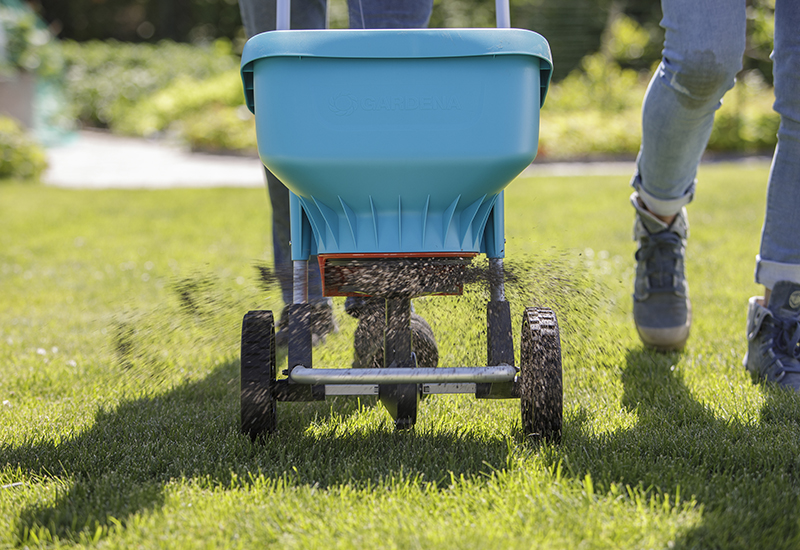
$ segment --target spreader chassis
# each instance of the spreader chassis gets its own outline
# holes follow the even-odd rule
[[[373,258],[356,258],[348,262],[338,259],[338,266],[347,265],[347,272],[354,275],[343,286],[340,269],[323,269],[324,282],[354,294],[376,296],[385,299],[384,368],[314,368],[311,331],[311,306],[304,301],[307,262],[295,261],[295,289],[298,302],[288,308],[288,367],[285,378],[277,378],[275,362],[274,320],[271,311],[251,311],[244,317],[241,348],[242,366],[241,406],[242,430],[253,438],[274,431],[277,425],[276,401],[322,401],[329,396],[377,396],[392,417],[397,429],[409,429],[416,423],[419,397],[434,394],[474,394],[477,399],[520,398],[523,433],[529,436],[556,441],[560,438],[562,419],[562,380],[559,329],[554,312],[547,308],[527,308],[523,316],[519,367],[515,365],[510,304],[505,300],[502,276],[503,264],[499,258],[490,261],[496,276],[490,278],[491,299],[487,304],[486,326],[487,342],[487,366],[423,368],[417,366],[410,323],[412,297],[460,288],[453,276],[454,265],[466,265],[470,258],[455,262],[452,257],[403,258],[404,271],[379,293],[373,288],[359,288],[358,275],[367,267],[375,271],[397,268],[398,258]],[[431,283],[435,278],[450,287]],[[419,278],[418,286],[408,279]]]
[[[497,29],[372,29],[289,31],[289,0],[279,0],[277,10],[278,31],[253,36],[243,49],[241,72],[247,106],[255,115],[259,154],[263,162],[289,189],[293,272],[293,302],[285,311],[288,334],[288,368],[280,377],[276,371],[275,324],[271,311],[251,311],[244,316],[241,353],[241,428],[254,439],[276,429],[277,401],[317,401],[333,395],[377,395],[400,430],[416,424],[419,398],[427,394],[471,393],[480,399],[520,399],[522,432],[531,437],[559,440],[562,422],[562,382],[559,328],[554,312],[547,308],[527,308],[523,315],[518,366],[515,362],[510,306],[505,297],[503,258],[505,254],[503,189],[535,159],[538,141],[539,115],[553,70],[548,42],[535,32],[510,28],[508,0],[497,0]],[[465,268],[478,253],[488,257],[490,298],[486,306],[487,361],[485,366],[419,367],[415,353],[411,301],[416,296],[461,294]],[[311,311],[308,301],[308,260],[320,257],[324,296],[368,296],[385,300],[382,368],[320,368],[313,364]]]

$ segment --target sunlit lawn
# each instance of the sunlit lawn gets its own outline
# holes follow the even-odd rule
[[[517,180],[506,193],[507,264],[518,282],[508,286],[517,328],[525,305],[551,305],[559,315],[564,360],[565,424],[561,446],[536,446],[522,437],[518,401],[478,401],[469,397],[435,396],[422,401],[416,430],[395,434],[388,414],[372,399],[341,398],[313,404],[278,404],[279,431],[264,444],[253,444],[238,431],[238,348],[242,315],[250,309],[281,309],[278,291],[263,284],[255,266],[270,263],[268,202],[264,190],[74,191],[6,184],[0,190],[0,546],[204,547],[359,548],[794,548],[800,545],[800,398],[752,384],[741,365],[747,297],[759,291],[751,280],[762,221],[767,165],[705,165],[696,200],[690,207],[691,235],[687,263],[695,316],[692,337],[684,353],[658,354],[642,349],[629,316],[633,269],[632,214],[626,177],[543,177]],[[463,297],[417,299],[416,310],[430,321],[440,343],[442,366],[485,362],[484,291],[474,287]],[[315,350],[315,365],[349,366],[354,323],[335,302],[340,331]]]

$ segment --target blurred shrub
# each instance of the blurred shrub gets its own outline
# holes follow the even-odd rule
[[[70,98],[75,105],[80,122],[86,125],[104,127],[109,126],[112,120],[125,116],[129,109],[140,100],[164,88],[177,78],[182,77],[204,79],[238,66],[238,58],[233,55],[230,41],[219,40],[206,47],[201,47],[165,41],[155,44],[132,44],[113,41],[105,42],[93,41],[82,43],[67,41],[62,44],[67,67],[67,85]]]
[[[63,67],[63,61],[59,44],[29,6],[17,0],[7,1],[0,4],[0,26],[2,26],[2,40],[0,40],[0,74],[14,72],[19,70],[28,71],[40,77],[48,78],[59,75]]]
[[[166,131],[173,122],[182,120],[191,113],[204,110],[213,105],[220,106],[238,106],[244,104],[241,78],[238,69],[231,69],[202,80],[191,76],[183,75],[175,79],[164,88],[144,97],[116,113],[110,124],[112,129],[121,133],[148,137]]]
[[[235,151],[243,153],[255,154],[257,150],[254,118],[245,106],[235,107],[215,105],[208,109],[194,112],[183,121],[181,132],[184,138],[193,150],[208,151]]]
[[[573,72],[563,81],[552,86],[541,114],[540,145],[540,158],[565,159],[611,155],[632,156],[638,152],[641,138],[641,105],[649,79],[649,74],[621,68],[615,63],[605,61],[603,54],[595,54],[584,59],[582,70]],[[779,117],[772,109],[773,91],[757,70],[741,74],[736,85],[725,97],[716,117],[707,150],[714,152],[747,153],[770,152],[776,146]]]
[[[638,150],[641,138],[641,122],[640,111],[631,109],[623,112],[605,112],[598,109],[588,109],[583,111],[550,113],[546,110],[542,112],[539,145],[539,158],[554,160],[586,159],[606,157],[610,155],[628,157],[634,155]]]
[[[611,19],[604,33],[603,46],[601,50],[623,68],[649,71],[654,64],[660,62],[664,30],[650,22],[647,26],[640,25],[635,19],[624,14],[620,13]]]
[[[254,118],[244,104],[242,84],[238,69],[232,69],[204,80],[200,80],[186,76],[178,78],[163,89],[136,102],[111,121],[110,126],[115,132],[146,137],[167,133],[181,138],[195,150],[217,151],[222,150],[245,152],[256,152]]]
[[[609,60],[607,54],[599,52],[584,58],[580,67],[563,80],[551,86],[541,117],[540,142],[539,152],[540,158],[560,159],[581,158],[614,155],[632,155],[638,150],[641,137],[641,104],[649,77],[646,73],[622,68],[615,62]]]
[[[244,105],[238,62],[228,42],[218,42],[207,48],[164,42],[154,46],[96,42],[81,44],[67,41],[65,48],[69,69],[69,86],[84,123],[106,126],[119,133],[147,137],[169,134],[182,138],[195,149],[252,152],[256,149],[253,118]],[[650,76],[650,70],[634,70],[632,60],[648,55],[643,50],[647,31],[631,20],[621,16],[604,42],[603,50],[584,58],[579,68],[551,87],[541,117],[540,156],[552,158],[570,158],[609,155],[633,156],[638,150],[641,133],[641,104]],[[737,85],[725,98],[711,136],[709,151],[748,152],[769,151],[775,145],[778,117],[772,110],[772,90],[756,70],[741,76]]]
[[[12,178],[30,181],[37,181],[47,166],[45,151],[17,123],[14,119],[0,115],[0,179]]]
[[[714,126],[709,142],[708,149],[717,152],[730,152],[751,153],[772,150],[777,143],[777,133],[781,117],[771,108],[774,101],[773,90],[763,79],[759,71],[754,70],[741,74],[734,89],[727,94],[723,100],[722,106],[717,113]]]
[[[549,41],[554,61],[554,79],[559,82],[579,66],[586,56],[600,50],[604,34],[612,8],[617,2],[610,0],[510,0],[511,18],[512,26],[533,30],[543,35]],[[486,11],[489,26],[494,26],[495,2],[483,1],[482,6]],[[450,10],[451,0],[441,0],[442,7]],[[474,13],[481,13],[476,9]]]
[[[236,0],[35,0],[35,4],[45,19],[59,29],[61,38],[81,41],[114,39],[123,41],[155,43],[164,39],[186,42],[201,42],[223,37],[234,39],[241,28],[241,20]]]
[[[560,82],[552,85],[547,97],[547,109],[562,112],[571,112],[592,109],[613,113],[635,108],[640,109],[643,96],[649,78],[648,74],[630,69],[623,69],[617,63],[609,60],[605,54],[599,52],[586,57],[582,62],[580,69],[574,71],[566,78]]]
[[[749,0],[747,8],[747,42],[744,60],[744,66],[746,70],[758,70],[767,82],[772,84],[772,63],[770,56],[773,48],[775,13],[775,0]]]

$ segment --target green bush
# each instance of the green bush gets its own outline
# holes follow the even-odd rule
[[[657,24],[650,22],[643,26],[634,19],[621,12],[611,19],[605,30],[601,50],[624,68],[640,70],[647,70],[661,61],[661,52],[664,36],[663,30]]]
[[[631,109],[620,112],[609,112],[596,109],[589,109],[585,111],[542,113],[539,146],[539,159],[564,160],[610,156],[631,156],[638,151],[641,138],[641,119],[639,111]]]
[[[651,47],[660,41],[654,39],[655,31],[644,28],[630,18],[620,15],[615,18],[606,30],[602,51],[585,57],[580,67],[560,82],[552,85],[541,117],[540,156],[555,159],[609,155],[634,156],[638,150],[641,138],[641,105],[652,71],[638,71],[628,67],[643,66],[642,62],[657,59]],[[707,149],[716,152],[749,153],[770,151],[776,145],[779,116],[772,110],[773,92],[759,70],[752,70],[740,76],[736,86],[726,96],[717,115]]]
[[[105,126],[120,134],[148,137],[168,133],[184,139],[194,149],[252,152],[256,149],[253,119],[244,106],[238,63],[228,42],[218,42],[208,48],[165,42],[155,45],[92,42],[85,44],[66,42],[64,48],[68,63],[69,88],[83,123]],[[635,58],[645,46],[645,31],[627,19],[621,17],[603,51],[585,57],[580,67],[559,83],[552,84],[541,116],[540,157],[563,159],[609,155],[633,156],[638,150],[641,136],[641,104],[651,73],[622,67],[618,62]],[[710,151],[751,153],[768,150],[775,146],[778,118],[771,108],[772,91],[756,71],[744,75],[722,103],[709,144]]]
[[[638,150],[641,137],[641,105],[648,80],[646,73],[620,67],[616,62],[609,60],[607,54],[598,52],[584,58],[579,69],[572,72],[567,78],[551,86],[541,117],[539,158],[564,159],[595,157],[609,155],[632,155]]]
[[[716,115],[714,127],[709,141],[708,150],[718,152],[732,152],[751,153],[772,150],[777,143],[777,133],[780,120],[779,116],[772,108],[774,97],[772,88],[766,84],[758,71],[751,71],[742,75],[734,89],[729,92],[723,100],[722,106]]]
[[[157,44],[125,44],[113,41],[80,43],[66,41],[64,50],[68,68],[68,90],[81,124],[93,126],[107,127],[120,134],[147,137],[166,133],[177,134],[195,149],[255,152],[255,135],[252,117],[245,108],[238,61],[229,42],[220,39],[207,48],[164,41]]]
[[[241,80],[238,69],[233,69],[204,80],[187,77],[179,78],[165,88],[138,101],[123,112],[119,118],[111,121],[110,126],[113,131],[125,134],[146,137],[167,133],[180,136],[193,150],[216,151],[224,150],[252,153],[256,151],[254,118],[245,106]]]
[[[62,44],[67,68],[67,87],[70,98],[76,107],[78,119],[85,125],[107,127],[114,121],[128,115],[130,109],[140,100],[164,88],[178,78],[183,77],[206,79],[238,66],[238,58],[234,55],[229,41],[217,40],[207,48],[165,41],[155,44],[134,44],[111,41],[106,42],[94,41],[83,43],[67,41]]]
[[[41,77],[47,78],[57,76],[63,70],[63,61],[59,44],[46,27],[38,18],[30,6],[17,0],[13,1],[0,2],[0,23],[4,36],[3,42],[0,46],[0,73],[13,73],[20,70],[34,73]]]
[[[181,133],[185,141],[190,145],[193,150],[208,151],[219,151],[223,150],[254,154],[257,150],[254,118],[244,106],[236,107],[222,106],[218,105],[201,111],[197,111],[186,117],[181,126]]]
[[[648,74],[620,68],[616,63],[606,61],[603,55],[599,53],[585,58],[581,70],[574,72],[561,82],[551,86],[541,117],[539,158],[564,159],[610,155],[634,156],[638,150],[641,138],[641,106],[649,78]],[[779,116],[772,110],[773,96],[772,89],[763,79],[758,71],[750,71],[740,77],[735,87],[726,95],[716,116],[708,147],[712,152],[747,153],[770,152],[776,144]]]
[[[640,109],[643,96],[649,78],[648,74],[630,69],[624,69],[600,52],[586,57],[581,64],[581,68],[572,72],[569,76],[560,82],[552,85],[547,98],[546,107],[549,111],[568,112],[583,111],[587,109],[594,109],[610,113],[621,112],[631,109]]]
[[[244,98],[241,79],[238,69],[232,69],[203,80],[188,76],[180,76],[164,88],[139,100],[120,112],[119,116],[110,121],[111,128],[115,131],[129,135],[150,136],[167,130],[174,122],[182,120],[193,113],[220,106],[234,107],[244,105]]]
[[[37,181],[47,166],[45,151],[17,124],[14,119],[0,115],[0,180],[12,178],[30,181]]]

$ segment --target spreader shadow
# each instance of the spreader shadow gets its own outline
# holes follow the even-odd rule
[[[624,388],[623,407],[638,414],[636,427],[603,434],[592,434],[590,430],[575,426],[566,433],[563,445],[549,453],[551,463],[568,462],[570,472],[580,479],[590,473],[597,488],[617,483],[672,496],[679,490],[683,500],[693,497],[702,508],[702,522],[683,532],[675,542],[674,548],[743,548],[774,547],[797,548],[800,544],[800,400],[794,393],[774,388],[764,388],[766,399],[758,422],[721,418],[693,396],[677,367],[680,355],[676,353],[665,354],[638,349],[630,351],[621,377]]]
[[[447,486],[453,478],[478,476],[505,465],[509,451],[504,439],[488,440],[467,430],[452,434],[394,433],[388,425],[363,429],[331,430],[329,435],[317,435],[309,426],[335,420],[345,423],[365,407],[377,406],[374,401],[339,398],[330,401],[280,406],[279,431],[256,444],[239,432],[239,394],[238,361],[216,367],[204,379],[188,382],[156,395],[124,401],[113,409],[97,411],[92,427],[70,438],[45,438],[11,446],[0,446],[0,463],[56,485],[54,501],[29,506],[18,513],[17,532],[20,545],[26,542],[29,533],[47,530],[52,537],[75,541],[120,523],[124,526],[131,515],[164,506],[168,484],[182,480],[208,485],[246,484],[257,476],[288,479],[292,484],[322,487],[342,485],[370,487],[400,479]]]

